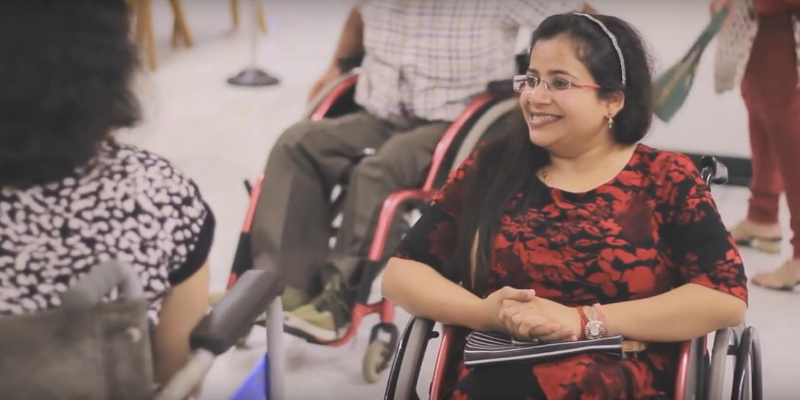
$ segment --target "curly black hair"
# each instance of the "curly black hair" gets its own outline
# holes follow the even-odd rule
[[[62,179],[93,160],[103,142],[111,139],[114,129],[132,126],[140,117],[140,108],[129,84],[137,66],[136,46],[130,40],[130,19],[127,1],[120,0],[1,0],[0,5],[0,117],[0,186],[25,187]]]

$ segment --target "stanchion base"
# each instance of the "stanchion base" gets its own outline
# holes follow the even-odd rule
[[[257,68],[247,68],[235,76],[228,79],[227,82],[232,85],[241,86],[268,86],[280,83],[280,80]]]

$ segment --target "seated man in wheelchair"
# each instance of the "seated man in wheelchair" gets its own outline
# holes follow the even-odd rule
[[[116,129],[133,126],[140,116],[140,108],[130,86],[137,64],[136,49],[130,39],[128,3],[124,0],[75,0],[66,2],[39,0],[5,0],[0,3],[0,111],[0,316],[26,315],[58,307],[62,302],[60,295],[96,265],[109,260],[120,260],[131,264],[139,275],[146,299],[150,324],[155,327],[154,346],[156,377],[163,384],[189,360],[189,333],[207,311],[209,273],[206,261],[212,243],[215,219],[195,184],[162,157],[115,140]]]
[[[416,225],[407,234],[385,270],[382,293],[414,315],[475,330],[500,332],[522,340],[559,341],[589,340],[618,334],[637,344],[634,354],[624,358],[594,351],[534,362],[467,368],[461,362],[453,398],[586,399],[665,398],[674,391],[679,342],[743,323],[747,305],[746,278],[738,251],[721,220],[709,189],[688,157],[639,144],[651,124],[651,68],[643,40],[632,26],[615,17],[575,13],[550,16],[533,33],[528,74],[515,78],[515,89],[520,93],[521,127],[479,148],[451,178]]]
[[[519,26],[535,27],[546,15],[579,9],[581,2],[571,1],[516,0],[503,2],[451,0],[444,2],[404,2],[372,0],[360,2],[351,12],[345,25],[332,65],[312,89],[311,96],[343,73],[337,61],[360,53],[364,54],[354,98],[360,109],[355,113],[316,122],[302,121],[284,132],[272,149],[268,159],[252,232],[254,265],[258,268],[277,268],[283,272],[287,285],[283,299],[286,310],[290,312],[287,325],[323,340],[334,340],[350,322],[355,295],[353,286],[358,281],[380,207],[386,197],[397,190],[419,186],[436,145],[449,124],[457,118],[474,96],[484,91],[490,81],[511,78],[515,69],[515,42]],[[348,185],[342,207],[343,216],[334,247],[330,249],[331,223],[337,211],[330,201],[332,189],[345,181]],[[399,218],[386,247],[394,247],[407,226]],[[366,149],[372,149],[375,153],[363,159]]]

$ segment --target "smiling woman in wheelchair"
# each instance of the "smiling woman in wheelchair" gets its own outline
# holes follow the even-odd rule
[[[551,341],[589,340],[618,334],[641,345],[635,357],[621,358],[597,352],[587,352],[534,363],[520,363],[468,369],[461,362],[453,398],[615,399],[668,397],[673,393],[679,342],[743,323],[747,305],[746,278],[738,251],[721,220],[708,187],[688,157],[639,144],[651,125],[651,72],[648,53],[636,29],[616,17],[573,13],[551,16],[532,35],[529,71],[515,79],[515,90],[520,93],[521,127],[479,148],[452,176],[430,207],[406,237],[384,271],[383,294],[413,314],[473,330],[502,332],[518,338]]]

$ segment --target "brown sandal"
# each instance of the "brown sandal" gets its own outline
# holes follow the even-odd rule
[[[744,227],[744,220],[731,229],[730,233],[737,245],[750,247],[766,253],[775,254],[780,253],[781,249],[782,236],[774,237],[760,237],[750,234]]]
[[[792,261],[790,260],[774,271],[770,273],[764,273],[755,275],[752,279],[752,282],[756,285],[771,289],[788,291],[792,291],[796,286],[800,285],[800,279],[796,278],[794,273],[791,271],[789,266]]]

